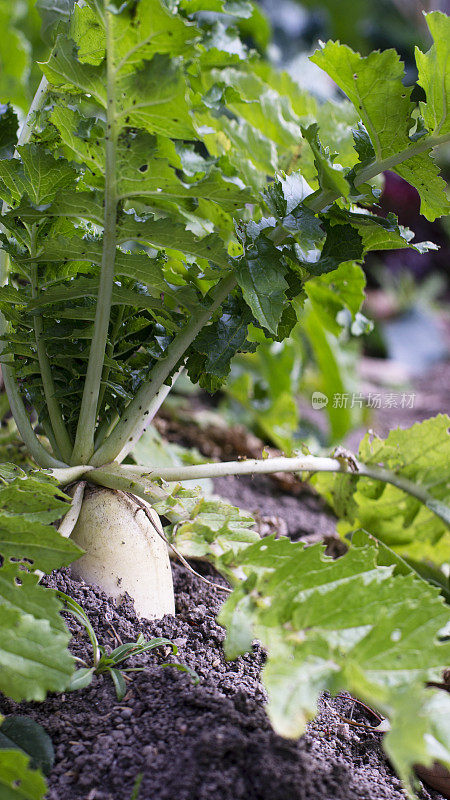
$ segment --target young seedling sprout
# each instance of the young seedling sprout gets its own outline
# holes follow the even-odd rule
[[[123,643],[107,654],[104,646],[99,644],[97,637],[88,617],[80,605],[65,593],[58,591],[57,595],[62,601],[66,610],[72,614],[85,628],[92,646],[93,653],[92,666],[76,656],[75,660],[83,665],[74,672],[68,688],[71,692],[88,687],[94,675],[109,674],[114,684],[117,698],[120,702],[125,696],[127,691],[126,680],[126,674],[143,671],[146,667],[128,667],[120,666],[130,658],[160,647],[170,648],[174,656],[178,651],[177,646],[165,637],[159,637],[146,641],[141,633],[135,643]],[[171,667],[189,674],[195,684],[199,683],[199,678],[195,671],[183,664],[167,662],[160,667]]]

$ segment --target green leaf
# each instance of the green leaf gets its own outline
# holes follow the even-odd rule
[[[299,544],[269,537],[239,552],[234,562],[249,578],[235,590],[220,612],[219,621],[227,627],[226,651],[229,658],[247,650],[252,639],[259,639],[269,655],[262,674],[269,700],[267,710],[276,732],[293,739],[303,733],[307,720],[316,713],[319,696],[325,690],[335,693],[344,689],[374,706],[390,719],[393,730],[389,754],[405,780],[410,782],[414,763],[430,760],[430,736],[436,733],[435,715],[425,701],[429,697],[420,686],[439,675],[450,655],[450,643],[439,642],[439,633],[448,620],[448,609],[435,589],[410,575],[392,575],[393,567],[378,566],[376,547],[355,547],[335,561],[324,556],[322,545],[304,548]],[[411,721],[403,700],[417,689],[422,727],[414,726],[417,745],[408,755],[406,717]],[[441,745],[450,746],[449,735],[440,726]]]
[[[117,699],[119,702],[125,697],[127,690],[127,686],[123,675],[120,670],[112,668],[108,670],[110,674],[113,681],[116,693]]]
[[[62,24],[68,24],[74,4],[74,0],[36,0],[36,7],[42,19],[42,36],[46,41],[50,41],[55,30]]]
[[[118,113],[122,119],[129,118],[129,124],[143,128],[150,133],[158,133],[178,138],[193,138],[195,134],[186,97],[187,87],[182,71],[176,61],[167,55],[157,54],[150,62],[146,62],[140,71],[131,76],[125,75],[118,83],[118,90],[122,99],[118,107]]]
[[[297,145],[301,139],[301,133],[298,118],[293,109],[288,96],[284,96],[249,69],[239,69],[235,67],[230,67],[225,69],[212,71],[211,76],[213,81],[226,87],[232,87],[237,93],[229,104],[231,111],[261,132],[265,137],[282,146]]]
[[[318,376],[317,381],[314,385],[315,390],[323,393],[327,399],[326,411],[329,421],[331,442],[340,442],[347,432],[359,421],[358,408],[353,409],[344,404],[340,408],[338,403],[333,402],[335,397],[347,397],[350,389],[356,388],[353,383],[350,374],[353,361],[347,367],[346,362],[348,357],[335,336],[330,330],[331,326],[329,319],[324,326],[324,317],[326,309],[321,316],[316,308],[312,310],[306,309],[302,321],[304,329],[313,352],[318,369]]]
[[[410,144],[407,135],[411,114],[410,89],[405,88],[402,82],[403,66],[395,50],[377,51],[364,58],[345,45],[330,41],[310,59],[328,73],[349,98],[357,109],[371,140],[376,157],[380,160],[398,152],[404,144]]]
[[[397,772],[407,786],[413,784],[414,788],[419,789],[416,781],[411,781],[411,764],[415,763],[430,767],[437,761],[450,768],[450,698],[447,692],[415,689],[414,703],[411,703],[411,691],[408,686],[400,692],[396,688],[392,714],[392,730],[386,734],[383,742],[387,755],[395,766]]]
[[[55,46],[47,62],[41,65],[42,71],[54,89],[62,93],[79,94],[87,92],[93,96],[102,107],[106,108],[106,73],[104,64],[99,67],[80,62],[77,57],[77,52],[75,43],[65,35],[59,35],[56,40]]]
[[[5,105],[0,105],[0,158],[3,159],[7,158],[8,159],[12,158],[17,140],[17,135],[18,121],[17,116],[10,104]]]
[[[72,675],[69,683],[67,687],[68,691],[77,691],[86,688],[91,684],[95,671],[95,667],[90,668],[80,668],[75,671]]]
[[[65,627],[59,614],[61,608],[52,590],[43,589],[38,583],[39,579],[35,574],[26,572],[16,564],[5,564],[0,569],[0,625],[3,632],[2,642],[0,646],[0,688],[3,693],[17,701],[26,700],[43,701],[48,691],[63,691],[67,685],[73,670],[73,660],[66,647],[71,636]]]
[[[17,477],[21,477],[22,478],[26,476],[26,474],[22,468],[17,465],[13,463],[4,463],[0,465],[0,477],[2,481],[6,483],[12,480]]]
[[[433,162],[430,152],[412,157],[395,167],[394,171],[416,188],[421,198],[420,212],[431,221],[450,212],[450,206],[445,193],[445,183],[440,175],[439,166]]]
[[[3,104],[8,102],[25,110],[30,99],[27,87],[30,64],[30,48],[29,43],[17,24],[17,8],[15,3],[2,3],[0,10],[0,22],[2,33],[0,41],[0,100]]]
[[[165,197],[173,199],[194,197],[207,199],[219,204],[223,210],[233,211],[249,202],[252,196],[250,192],[234,182],[226,179],[221,170],[210,163],[205,159],[201,159],[194,151],[187,165],[185,159],[188,154],[184,152],[168,152],[169,159],[162,157],[162,147],[166,144],[154,136],[143,134],[134,138],[132,152],[126,144],[118,152],[118,191],[121,198],[142,197],[158,199]],[[194,182],[185,180],[179,180],[174,169],[190,167],[194,160],[195,174],[201,179]]]
[[[195,236],[183,225],[175,223],[170,219],[155,219],[150,216],[139,220],[130,214],[126,214],[118,227],[118,242],[120,243],[132,240],[142,243],[152,244],[159,247],[171,247],[176,244],[177,248],[187,254],[209,259],[219,266],[229,267],[229,258],[220,237],[216,234],[211,234],[202,238]]]
[[[29,717],[12,715],[5,718],[0,727],[0,750],[16,748],[31,757],[30,769],[41,769],[45,775],[49,775],[54,763],[55,755],[51,739],[43,727]]]
[[[38,205],[52,202],[59,190],[74,186],[76,174],[73,168],[63,159],[55,159],[40,146],[29,144],[17,148],[21,156],[21,161],[14,159],[0,161],[0,179],[5,185],[13,200],[19,201],[23,195],[27,195],[33,203]]]
[[[364,300],[364,291],[366,282],[364,273],[360,266],[352,261],[340,265],[335,271],[311,279],[305,283],[305,290],[317,315],[326,329],[337,336],[341,333],[343,325],[342,316],[349,312],[350,316],[353,321]]]
[[[233,573],[233,564],[234,556],[242,550],[259,539],[259,535],[253,530],[254,520],[249,514],[220,500],[200,500],[191,519],[187,518],[177,525],[173,531],[172,540],[178,550],[187,558],[205,559],[214,564],[226,577],[230,578],[235,582],[236,578]]]
[[[237,279],[243,293],[244,298],[258,322],[270,332],[276,335],[286,301],[285,291],[289,287],[284,277],[286,270],[282,254],[270,241],[263,236],[259,236],[248,250],[245,257],[241,261],[237,270]]]
[[[29,762],[29,757],[14,748],[13,750],[0,750],[0,787],[2,796],[2,800],[44,800],[47,790],[47,785],[43,776],[39,771],[30,769]]]
[[[55,482],[31,476],[15,478],[7,485],[0,487],[0,554],[6,559],[30,559],[36,568],[46,571],[68,564],[81,554],[79,548],[69,539],[64,539],[50,523],[62,517],[67,509],[66,496],[56,487]]]
[[[435,135],[441,135],[450,132],[450,119],[447,89],[450,79],[450,19],[446,14],[436,11],[426,15],[426,20],[434,42],[432,46],[427,53],[422,53],[417,47],[415,51],[416,61],[418,72],[418,83],[424,90],[426,94],[426,101],[419,104],[424,123],[429,132]]]
[[[347,224],[343,225],[333,225],[328,220],[324,220],[323,227],[327,233],[325,242],[318,260],[301,262],[303,267],[308,270],[311,274],[318,276],[336,270],[338,266],[344,263],[356,260],[361,259],[363,254],[363,245],[361,236],[352,225]]]
[[[310,59],[327,72],[351,100],[359,114],[372,144],[376,160],[383,170],[382,162],[408,149],[412,143],[408,135],[413,123],[412,114],[415,108],[410,99],[411,89],[403,85],[404,68],[395,50],[377,51],[364,58],[340,42],[329,42]],[[415,156],[396,166],[388,165],[408,181],[417,189],[421,197],[421,212],[431,221],[448,211],[449,206],[445,194],[445,185],[435,164],[426,152]]]
[[[180,7],[190,16],[202,11],[221,13],[228,14],[244,19],[249,18],[252,14],[252,4],[246,0],[182,0]]]
[[[342,475],[329,476],[321,475],[313,479],[314,484],[333,506],[336,513],[342,519],[339,528],[343,535],[352,529],[363,528],[405,558],[430,560],[438,565],[449,561],[450,530],[446,523],[437,517],[430,507],[395,486],[372,479]],[[443,505],[448,512],[450,447],[450,418],[444,414],[421,422],[408,429],[393,429],[385,440],[368,435],[362,440],[359,451],[360,460],[370,465],[381,465],[415,484],[430,495],[432,501]]]
[[[319,184],[322,189],[329,190],[345,197],[348,195],[350,187],[341,171],[334,166],[332,162],[337,154],[333,156],[329,153],[328,148],[324,148],[319,140],[318,131],[319,124],[315,123],[306,128],[302,128],[303,135],[307,140],[310,146],[314,156],[314,161],[318,176]]]
[[[243,347],[247,341],[248,327],[253,318],[250,310],[246,308],[242,309],[236,303],[237,309],[233,306],[225,307],[224,312],[217,322],[205,328],[194,341],[192,346],[195,351],[206,355],[204,367],[207,372],[221,378],[225,378],[230,370],[230,362],[235,353],[247,348]]]
[[[69,563],[82,552],[69,540],[63,538],[50,523],[62,517],[67,509],[66,496],[57,487],[56,482],[44,473],[34,472],[28,475],[5,464],[0,473],[5,484],[0,487],[0,552],[3,562],[0,572],[0,626],[2,633],[0,648],[0,691],[18,701],[25,700],[43,701],[48,691],[64,691],[73,670],[73,659],[67,649],[70,636],[60,615],[61,606],[54,591],[39,585],[40,578],[30,567],[49,571]]]
[[[185,54],[190,48],[190,43],[199,38],[199,32],[196,26],[188,23],[181,16],[170,11],[169,7],[157,0],[148,0],[137,4],[131,25],[127,14],[114,14],[111,19],[113,34],[115,41],[115,59],[117,67],[125,68],[129,71],[138,65],[142,65],[144,61],[150,61],[155,54],[169,54],[173,57]]]

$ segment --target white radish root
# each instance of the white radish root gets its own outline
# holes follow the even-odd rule
[[[133,599],[136,612],[147,619],[158,619],[167,614],[174,615],[175,609],[172,575],[167,546],[154,527],[160,525],[159,519],[154,511],[148,506],[153,525],[144,510],[125,493],[104,488],[86,487],[81,509],[70,537],[87,552],[70,566],[73,573],[91,585],[97,585],[111,597],[120,598],[127,592]]]

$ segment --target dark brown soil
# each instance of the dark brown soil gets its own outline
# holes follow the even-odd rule
[[[118,607],[102,593],[70,578],[66,570],[45,580],[48,585],[57,586],[75,598],[87,612],[101,643],[112,648],[121,642],[134,641],[141,631],[147,637],[165,635],[179,646],[177,659],[196,670],[201,680],[196,687],[188,675],[160,666],[167,657],[166,653],[149,654],[134,660],[147,667],[144,672],[134,674],[123,702],[118,702],[110,678],[100,675],[88,689],[49,698],[44,704],[17,704],[4,700],[0,703],[2,713],[27,713],[41,723],[52,737],[56,752],[56,763],[50,778],[49,800],[130,800],[137,775],[143,774],[138,800],[404,800],[405,794],[385,758],[380,743],[381,735],[352,728],[341,722],[334,709],[348,716],[352,704],[348,698],[324,698],[320,713],[300,741],[285,741],[273,732],[264,711],[264,693],[258,676],[265,657],[257,645],[249,655],[226,664],[222,649],[224,632],[214,620],[222,599],[220,591],[208,586],[176,564],[174,572],[178,617],[150,623],[137,619],[130,601]],[[74,637],[71,645],[75,654],[89,660],[91,653],[86,636],[78,623],[68,618]],[[438,794],[424,789],[423,800],[441,800]],[[356,713],[355,718],[374,724],[370,715],[363,718]]]

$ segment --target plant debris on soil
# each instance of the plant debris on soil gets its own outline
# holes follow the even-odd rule
[[[87,689],[48,698],[44,703],[17,704],[4,698],[0,704],[2,713],[27,714],[44,726],[54,744],[57,759],[49,780],[48,800],[131,800],[135,779],[142,773],[138,800],[342,800],[404,800],[405,794],[381,747],[381,734],[343,723],[336,712],[348,718],[353,706],[350,697],[323,698],[319,714],[299,741],[284,740],[273,732],[264,710],[265,696],[259,677],[265,654],[256,643],[251,654],[226,663],[222,647],[225,633],[214,618],[224,598],[219,590],[207,585],[179,565],[173,565],[177,616],[153,622],[138,619],[128,598],[118,606],[102,592],[70,577],[68,569],[44,578],[45,585],[58,588],[72,596],[86,611],[101,643],[111,649],[142,634],[148,639],[157,636],[169,637],[179,648],[175,657],[162,650],[130,659],[130,664],[146,666],[145,671],[132,674],[126,697],[119,703],[111,679],[99,675]],[[92,654],[84,628],[70,615],[66,618],[73,635],[71,648],[74,654],[90,662]],[[201,679],[197,686],[187,674],[161,665],[168,661],[183,663],[196,671]],[[378,723],[370,713],[356,705],[353,719],[372,726]],[[422,800],[441,800],[440,794],[424,788]]]

